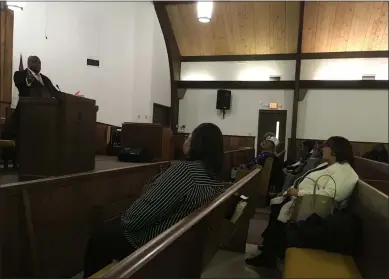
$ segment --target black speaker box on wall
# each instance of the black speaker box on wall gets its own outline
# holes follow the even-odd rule
[[[231,91],[227,90],[219,89],[217,92],[217,98],[216,109],[223,110],[229,110],[231,106]]]

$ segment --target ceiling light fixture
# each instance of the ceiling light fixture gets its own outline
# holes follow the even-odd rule
[[[209,23],[211,20],[213,8],[213,2],[209,1],[206,2],[200,1],[198,2],[197,3],[197,14],[199,22],[204,23]]]
[[[14,10],[19,10],[19,8],[22,12],[24,7],[26,3],[27,2],[11,2],[7,1],[7,7],[10,9],[16,11]]]

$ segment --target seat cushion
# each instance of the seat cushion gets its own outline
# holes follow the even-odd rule
[[[297,248],[288,248],[285,255],[284,272],[284,278],[362,278],[362,277],[352,257],[340,254],[327,252],[322,250],[318,250]]]

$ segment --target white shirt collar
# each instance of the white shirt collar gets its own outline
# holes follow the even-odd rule
[[[34,77],[43,85],[44,85],[42,78],[40,73],[38,73],[38,74],[31,70],[32,69],[27,68]]]

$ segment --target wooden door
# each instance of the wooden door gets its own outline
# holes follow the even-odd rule
[[[286,128],[287,110],[259,110],[258,128],[257,147],[257,154],[260,150],[260,145],[263,140],[265,135],[270,132],[274,134],[279,138],[280,144],[277,149],[277,152],[280,152],[279,148],[283,149],[286,138]]]

